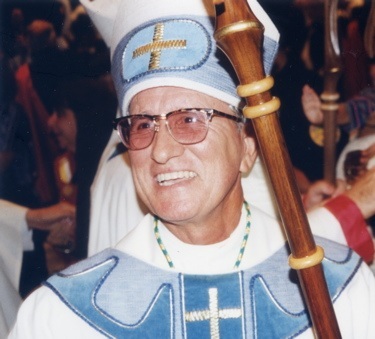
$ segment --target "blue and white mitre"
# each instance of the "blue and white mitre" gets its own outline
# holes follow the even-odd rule
[[[129,103],[133,96],[145,89],[162,86],[176,86],[198,91],[216,98],[234,106],[238,106],[240,99],[237,94],[236,89],[238,82],[234,71],[226,57],[217,47],[213,37],[214,29],[214,7],[212,1],[196,0],[160,0],[151,2],[146,0],[117,0],[113,1],[103,0],[83,0],[82,2],[107,44],[111,49],[112,74],[117,92],[123,116],[127,114]],[[256,1],[250,1],[251,9],[265,27],[264,40],[264,61],[265,73],[269,74],[278,46],[279,33],[269,18]]]

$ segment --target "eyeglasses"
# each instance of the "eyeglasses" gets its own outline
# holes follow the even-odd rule
[[[208,132],[209,124],[214,116],[223,117],[238,122],[244,122],[243,118],[220,112],[214,109],[192,108],[182,109],[159,115],[149,115],[145,114],[133,115],[118,118],[113,121],[113,127],[118,133],[122,141],[127,148],[133,150],[140,150],[148,147],[152,142],[156,132],[160,131],[160,120],[165,120],[168,131],[175,141],[185,145],[198,143],[204,140]]]

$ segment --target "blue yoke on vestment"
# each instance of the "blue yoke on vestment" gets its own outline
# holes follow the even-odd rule
[[[288,247],[286,245],[265,261],[249,269],[228,274],[212,275],[189,275],[157,268],[117,250],[108,249],[51,277],[45,284],[52,289],[67,306],[87,323],[107,337],[112,338],[285,338],[295,337],[308,329],[312,325],[306,312],[295,272],[287,265]],[[325,249],[324,271],[333,302],[337,299],[355,274],[361,263],[361,259],[352,251],[346,247],[317,237],[316,241]]]

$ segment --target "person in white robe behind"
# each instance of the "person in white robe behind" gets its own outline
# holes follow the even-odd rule
[[[32,235],[33,229],[42,229],[54,232],[53,230],[59,228],[75,216],[75,207],[69,204],[64,202],[44,208],[32,209],[11,202],[6,200],[0,199],[0,301],[0,337],[5,338],[14,323],[18,309],[21,303],[21,297],[19,294],[19,288],[23,251],[32,250],[34,246],[32,239]]]

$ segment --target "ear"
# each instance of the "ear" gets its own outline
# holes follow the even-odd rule
[[[254,138],[255,137],[250,137],[244,134],[243,139],[244,147],[244,151],[242,160],[240,166],[240,172],[243,173],[247,173],[253,166],[258,154],[257,151],[257,144]]]

